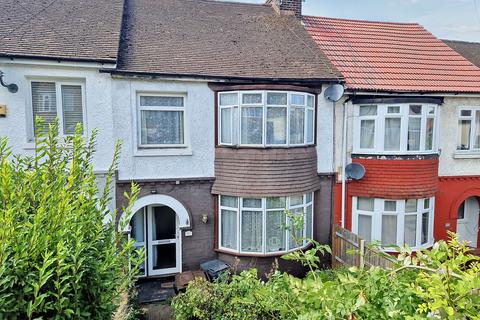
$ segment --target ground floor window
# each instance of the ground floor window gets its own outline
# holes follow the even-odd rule
[[[313,193],[287,197],[247,198],[228,196],[220,196],[219,207],[219,240],[220,248],[229,251],[248,253],[258,253],[265,254],[289,251],[307,245],[307,238],[312,238],[313,216]],[[291,217],[303,215],[303,228],[295,228]]]
[[[356,233],[362,238],[369,242],[378,241],[386,249],[396,246],[402,246],[406,244],[412,248],[419,248],[431,245],[433,241],[434,198],[411,199],[401,200],[392,200],[375,198],[357,197],[353,197],[352,231]]]

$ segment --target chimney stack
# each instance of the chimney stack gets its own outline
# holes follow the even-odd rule
[[[266,0],[266,4],[271,5],[277,13],[281,14],[292,15],[293,15],[299,19],[303,18],[302,17],[302,2],[305,0]]]

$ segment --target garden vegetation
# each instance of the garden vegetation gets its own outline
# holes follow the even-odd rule
[[[39,130],[34,156],[16,156],[11,153],[6,139],[0,139],[0,319],[110,319],[117,308],[121,294],[130,288],[139,261],[129,262],[135,249],[132,241],[128,241],[118,232],[115,223],[116,211],[109,211],[110,191],[119,153],[118,145],[106,178],[105,190],[99,190],[92,166],[96,132],[92,134],[89,140],[84,139],[80,125],[73,136],[62,138],[58,136],[58,122],[49,126],[49,130]],[[130,201],[134,200],[138,191],[134,185]],[[127,220],[131,210],[127,206]]]

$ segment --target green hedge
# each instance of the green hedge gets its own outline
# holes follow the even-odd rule
[[[131,283],[136,267],[130,268],[129,259],[134,250],[133,243],[125,241],[123,236],[117,232],[114,223],[103,224],[105,216],[114,220],[115,213],[108,210],[110,187],[118,158],[119,147],[113,158],[113,164],[109,171],[105,190],[98,190],[92,166],[96,133],[86,142],[79,126],[74,135],[63,140],[58,135],[58,123],[49,126],[48,134],[39,136],[33,157],[12,155],[5,139],[0,139],[0,319],[109,319],[116,308],[122,291],[127,290]]]

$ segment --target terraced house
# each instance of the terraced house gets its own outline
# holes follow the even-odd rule
[[[197,269],[202,262],[219,259],[242,268],[256,267],[267,273],[275,259],[288,252],[308,247],[310,243],[294,241],[305,236],[329,244],[334,220],[369,240],[380,240],[384,245],[405,243],[421,249],[446,236],[446,230],[457,230],[475,246],[472,226],[478,219],[478,197],[480,193],[480,166],[477,158],[480,123],[480,69],[418,25],[366,22],[302,16],[302,0],[268,0],[264,5],[204,0],[62,0],[49,3],[31,0],[4,0],[0,17],[0,67],[3,85],[16,84],[19,91],[0,86],[0,135],[9,137],[14,153],[31,154],[34,150],[34,117],[41,116],[48,124],[59,118],[61,135],[71,135],[76,124],[81,122],[86,137],[97,127],[99,133],[94,165],[101,186],[117,140],[124,141],[111,208],[121,208],[133,181],[142,187],[129,228],[124,231],[146,250],[142,277],[164,276]],[[345,182],[342,202],[342,173],[349,162],[362,164],[367,171],[363,180]],[[346,92],[337,104],[324,97],[326,89],[345,82]],[[284,210],[305,217],[305,226],[293,234],[284,227],[292,225]],[[300,274],[302,267],[279,259],[280,269]]]

